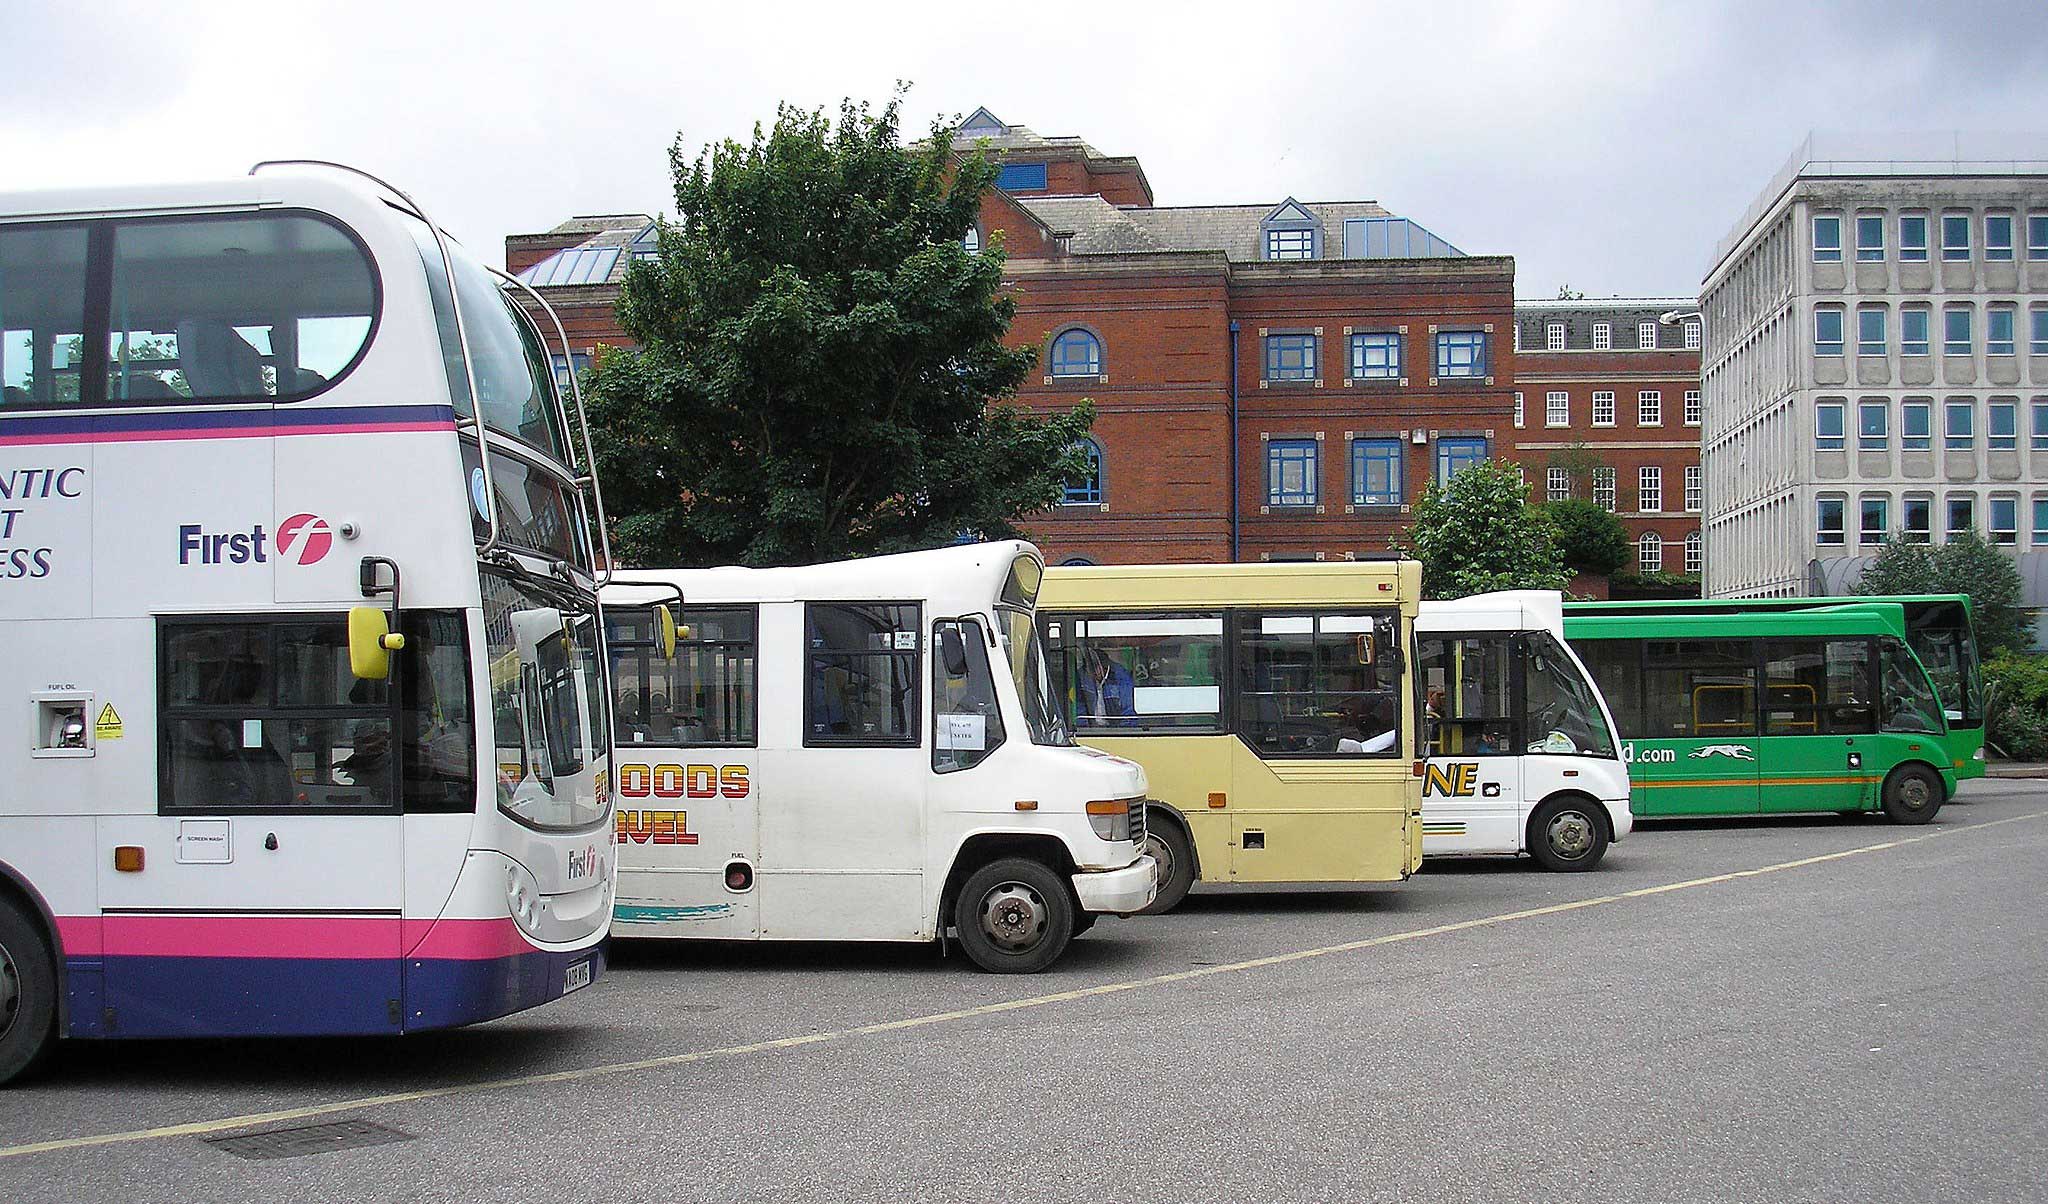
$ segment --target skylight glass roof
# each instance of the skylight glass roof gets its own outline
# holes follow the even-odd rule
[[[607,282],[621,254],[621,247],[572,248],[559,252],[519,274],[520,279],[533,287],[588,285]]]

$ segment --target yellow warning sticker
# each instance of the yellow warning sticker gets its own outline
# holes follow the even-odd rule
[[[110,703],[104,706],[95,723],[95,735],[98,740],[108,740],[121,738],[124,732],[123,721]]]

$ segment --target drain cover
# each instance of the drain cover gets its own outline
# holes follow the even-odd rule
[[[413,1135],[368,1121],[350,1120],[306,1126],[262,1130],[229,1136],[202,1139],[206,1144],[245,1159],[266,1160],[293,1158],[325,1152],[411,1140]]]

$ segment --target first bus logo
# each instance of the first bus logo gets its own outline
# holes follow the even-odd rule
[[[274,536],[260,523],[243,530],[212,532],[197,524],[180,525],[178,563],[206,565],[268,563],[273,558],[305,566],[321,562],[333,548],[334,535],[331,525],[323,517],[304,512],[291,515],[279,524]]]

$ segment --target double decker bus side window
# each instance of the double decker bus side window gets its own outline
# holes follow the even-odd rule
[[[805,604],[805,746],[855,746],[914,747],[920,743],[918,665],[922,642],[921,606],[915,604]]]
[[[752,747],[758,716],[756,614],[754,608],[682,608],[676,616],[686,632],[677,639],[674,659],[665,659],[658,650],[652,610],[606,607],[606,617],[614,674],[616,740],[619,745],[652,744],[667,747]]]
[[[1236,615],[1237,726],[1242,738],[1261,755],[1402,756],[1398,734],[1401,711],[1401,668],[1396,657],[1378,655],[1385,644],[1379,630],[1398,623],[1397,611],[1366,613],[1240,613]]]
[[[939,621],[933,625],[933,698],[934,740],[932,756],[933,771],[941,774],[970,769],[982,762],[1005,741],[1005,729],[987,653],[987,636],[980,624],[972,619]],[[964,660],[959,676],[954,675],[942,650],[956,639]]]
[[[85,331],[88,229],[82,225],[0,226],[0,412],[26,407],[70,404],[80,401]]]

